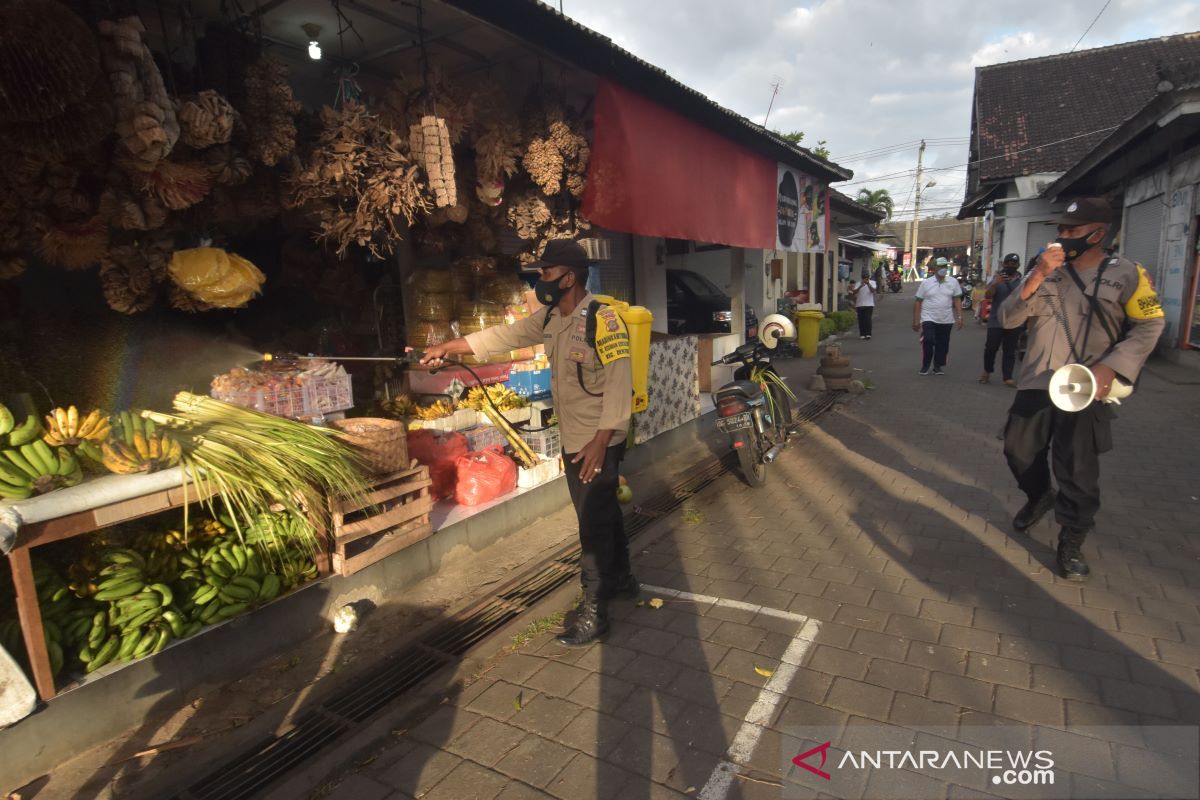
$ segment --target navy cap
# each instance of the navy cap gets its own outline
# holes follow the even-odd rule
[[[587,253],[583,246],[573,239],[556,239],[548,242],[540,259],[530,267],[534,269],[541,269],[556,266],[564,266],[577,271],[588,271],[589,261]]]
[[[1052,221],[1062,225],[1078,225],[1090,223],[1112,223],[1117,219],[1116,211],[1104,197],[1086,197],[1072,200],[1063,211],[1057,214]]]

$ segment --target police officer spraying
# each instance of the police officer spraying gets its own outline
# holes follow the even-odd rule
[[[1143,267],[1120,257],[1109,257],[1104,249],[1115,212],[1103,198],[1083,198],[1070,203],[1058,219],[1058,239],[1048,247],[999,309],[1004,327],[1011,330],[1027,323],[1028,350],[1019,375],[1017,392],[1005,431],[1005,454],[1010,469],[1028,500],[1012,520],[1015,528],[1024,533],[1053,507],[1060,529],[1056,559],[1061,576],[1070,580],[1086,580],[1090,571],[1081,549],[1100,506],[1098,455],[1111,449],[1112,406],[1098,401],[1107,396],[1116,379],[1132,384],[1157,343],[1165,324],[1162,307]],[[1073,362],[1088,366],[1096,378],[1096,401],[1077,413],[1060,410],[1052,404],[1048,390],[1053,370]],[[1053,492],[1049,454],[1058,491]]]
[[[483,357],[544,343],[551,367],[553,401],[560,428],[569,490],[578,517],[583,597],[572,625],[557,640],[569,646],[586,645],[608,630],[607,603],[614,597],[636,598],[640,588],[631,571],[622,515],[617,499],[620,467],[632,410],[632,377],[628,334],[618,312],[593,300],[585,287],[588,274],[588,258],[582,246],[573,240],[551,240],[537,265],[541,274],[534,293],[547,308],[513,324],[496,326],[427,349],[422,363],[438,367],[446,356],[472,354]]]

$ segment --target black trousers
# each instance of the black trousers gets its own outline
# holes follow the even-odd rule
[[[1009,466],[1020,488],[1031,501],[1052,490],[1051,471],[1058,486],[1055,508],[1056,521],[1062,526],[1085,530],[1091,528],[1100,505],[1099,478],[1099,455],[1112,448],[1111,423],[1114,413],[1111,407],[1097,401],[1078,413],[1062,411],[1051,403],[1048,392],[1043,390],[1022,390],[1017,392],[1006,426],[1004,452]]]
[[[620,580],[630,572],[630,558],[623,523],[623,517],[616,494],[619,483],[619,466],[624,454],[625,443],[608,447],[602,470],[592,481],[584,485],[579,474],[580,465],[570,463],[576,454],[564,454],[564,462],[570,495],[577,514],[581,549],[581,583],[585,597],[606,601]]]
[[[994,373],[996,354],[1002,349],[1002,374],[1004,381],[1012,378],[1016,360],[1017,346],[1021,332],[1020,328],[1014,329],[996,328],[988,327],[984,355],[984,371],[989,374]]]
[[[927,321],[922,323],[922,370],[928,369],[932,362],[933,368],[941,368],[946,364],[948,356],[950,338],[954,323],[942,324]]]
[[[872,336],[872,326],[874,306],[868,306],[866,307],[857,307],[856,310],[858,322],[858,327],[860,336]]]

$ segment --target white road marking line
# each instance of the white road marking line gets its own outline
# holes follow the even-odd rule
[[[798,668],[820,629],[820,623],[803,615],[744,602],[643,584],[644,590],[670,598],[743,610],[796,622],[799,629],[779,660],[781,664],[760,691],[726,753],[726,758],[716,767],[698,796],[699,800],[725,800],[742,766],[749,762],[774,713],[785,697],[784,693],[796,675]]]

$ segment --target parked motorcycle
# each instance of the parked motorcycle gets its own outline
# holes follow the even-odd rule
[[[893,270],[888,273],[887,278],[887,286],[890,292],[897,293],[901,292],[903,287],[901,273],[897,270]]]
[[[795,329],[791,320],[783,315],[773,314],[763,320],[758,337],[740,346],[730,353],[713,362],[713,366],[738,364],[731,382],[719,388],[714,395],[717,412],[717,428],[730,436],[732,447],[736,451],[744,479],[752,487],[762,486],[766,480],[766,470],[784,448],[791,428],[791,401],[795,399],[784,378],[774,369],[771,356],[779,344],[795,340]]]
[[[971,310],[973,307],[973,284],[969,278],[964,277],[959,279],[960,286],[963,292],[960,303],[962,310]]]

